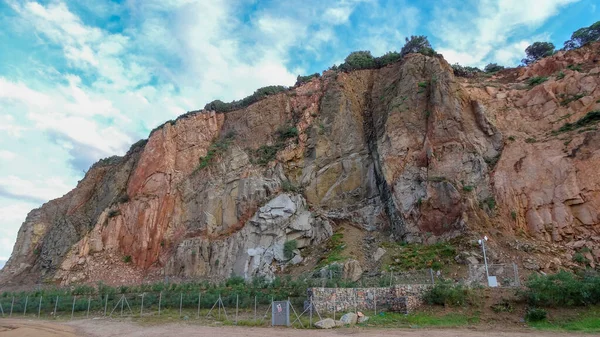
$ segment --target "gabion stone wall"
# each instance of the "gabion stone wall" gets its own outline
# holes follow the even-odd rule
[[[403,311],[405,306],[407,312],[411,311],[422,304],[423,295],[427,290],[431,288],[431,285],[395,285],[397,286],[378,288],[308,288],[308,300],[312,300],[314,306],[318,311],[329,312],[337,311],[336,312],[360,310],[393,310],[398,310]],[[407,303],[401,305],[398,303]],[[405,297],[406,299],[399,299]]]

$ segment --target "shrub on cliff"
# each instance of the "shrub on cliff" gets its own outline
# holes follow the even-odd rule
[[[127,153],[128,154],[132,153],[136,151],[144,148],[148,141],[148,139],[140,139],[140,140],[133,144],[131,146]]]
[[[526,53],[526,58],[522,59],[522,63],[526,65],[530,65],[538,60],[543,58],[554,54],[555,46],[550,42],[534,42],[533,44],[527,47],[525,51]]]
[[[297,140],[299,133],[298,129],[292,125],[284,126],[277,129],[275,133],[275,143],[272,145],[263,145],[258,148],[253,150],[251,149],[249,150],[250,158],[250,162],[254,164],[262,165],[266,165],[275,159],[279,150],[283,149],[288,141],[289,140]]]
[[[489,63],[484,67],[484,71],[488,73],[496,72],[501,70],[505,69],[505,67],[497,64],[495,63]]]
[[[564,42],[564,49],[569,50],[581,47],[588,43],[600,40],[600,21],[598,21],[588,27],[581,28],[576,31],[572,34],[570,39]]]
[[[288,90],[288,88],[283,86],[268,86],[257,89],[253,94],[242,99],[243,100],[234,101],[227,103],[217,100],[211,102],[205,105],[204,110],[210,110],[220,112],[228,112],[244,108],[258,101],[263,99],[268,96],[277,94]]]
[[[562,126],[559,128],[558,132],[566,132],[574,130],[588,125],[600,121],[600,110],[596,110],[598,111],[593,111],[589,112],[583,117],[581,118],[577,121],[573,123],[566,123]]]
[[[284,243],[284,256],[286,259],[290,259],[294,257],[294,250],[298,249],[297,248],[297,241],[295,240],[291,240]]]
[[[420,53],[426,55],[432,56],[436,55],[436,54],[426,36],[422,35],[418,36],[411,36],[410,38],[406,37],[405,40],[405,45],[401,48],[400,54],[402,57],[410,53]]]
[[[377,63],[372,55],[370,51],[356,51],[351,53],[345,58],[345,62],[339,66],[339,70],[340,69],[344,71],[348,71],[364,69],[371,69],[377,67]]]
[[[215,139],[209,148],[206,155],[199,158],[199,164],[196,169],[196,171],[204,168],[210,165],[216,157],[221,155],[226,152],[230,145],[233,141],[235,137],[235,132],[230,132],[223,137],[219,139]]]
[[[429,56],[439,56],[431,46],[426,36],[413,36],[405,38],[406,43],[402,48],[400,52],[390,51],[379,57],[373,57],[370,51],[356,51],[349,54],[346,58],[344,63],[339,66],[333,66],[328,69],[331,70],[341,70],[346,72],[354,70],[369,69],[377,69],[401,60],[404,56],[410,53],[420,53]]]
[[[472,77],[476,76],[477,73],[481,73],[483,71],[482,70],[476,67],[464,66],[459,65],[461,64],[456,63],[452,65],[453,72],[455,76],[460,77]]]
[[[528,85],[532,87],[542,83],[548,80],[548,78],[546,77],[538,76],[534,76],[536,77],[532,77],[527,80]]]
[[[276,132],[277,136],[280,141],[285,141],[285,140],[297,137],[299,133],[297,128],[294,126],[283,126],[279,128],[278,128]]]
[[[395,51],[390,51],[379,57],[373,57],[369,51],[357,51],[352,53],[346,57],[345,62],[338,67],[333,67],[329,70],[335,70],[339,69],[343,71],[348,71],[364,69],[377,69],[388,65],[396,62],[402,59],[402,54]]]
[[[280,142],[275,143],[277,144],[271,145],[263,145],[258,148],[254,150],[250,150],[250,161],[251,163],[263,166],[267,164],[275,159],[279,150],[282,149],[284,144]]]
[[[379,57],[375,58],[376,64],[377,62],[378,67],[383,67],[389,64],[391,64],[398,61],[402,59],[402,55],[400,53],[393,51],[391,51]]]
[[[315,74],[304,76],[298,75],[295,85],[296,86],[298,86],[302,84],[310,82],[313,78],[319,78],[321,74],[317,73],[313,73]]]

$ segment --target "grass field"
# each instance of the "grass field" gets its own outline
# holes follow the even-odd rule
[[[569,332],[600,333],[600,307],[592,307],[587,311],[581,313],[574,317],[568,318],[559,318],[553,319],[551,318],[547,320],[538,322],[532,322],[528,323],[530,327],[541,330],[547,330]]]

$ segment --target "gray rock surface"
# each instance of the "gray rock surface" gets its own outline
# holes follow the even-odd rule
[[[301,263],[303,260],[302,256],[298,255],[295,255],[290,261],[291,264],[294,265]]]
[[[347,260],[343,265],[343,278],[349,280],[354,281],[358,281],[361,277],[363,273],[362,267],[361,267],[360,263],[356,260]]]
[[[480,263],[479,262],[478,259],[472,256],[470,256],[466,258],[467,263],[472,265],[476,265]]]
[[[341,322],[346,325],[353,325],[357,323],[358,319],[358,318],[357,314],[353,313],[345,313],[340,319]]]
[[[330,329],[336,327],[336,323],[333,319],[329,318],[325,318],[327,319],[324,319],[315,323],[314,324],[315,327],[321,329]]]
[[[328,221],[308,211],[305,199],[299,195],[284,194],[279,195],[268,202],[255,213],[238,232],[222,240],[215,241],[202,238],[185,239],[178,247],[176,253],[167,264],[167,271],[174,274],[181,269],[186,277],[200,276],[207,273],[227,276],[234,274],[249,278],[257,276],[264,276],[268,279],[273,278],[278,267],[288,263],[283,251],[285,242],[292,240],[303,242],[304,246],[317,244],[329,238],[333,233],[332,228]],[[297,253],[289,263],[296,264],[301,263],[303,258]]]
[[[378,261],[383,257],[386,252],[385,248],[379,247],[375,252],[373,256],[373,258],[376,262]]]

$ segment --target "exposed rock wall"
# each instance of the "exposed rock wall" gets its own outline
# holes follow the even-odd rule
[[[273,276],[276,271],[273,261],[281,263],[291,260],[300,253],[294,252],[286,257],[284,251],[285,242],[295,240],[299,249],[322,242],[332,236],[332,228],[327,220],[316,216],[308,210],[304,198],[298,195],[280,194],[258,210],[242,229],[222,240],[213,240],[203,237],[192,238],[183,240],[178,246],[176,253],[168,260],[166,268],[168,274],[176,275],[182,272],[184,277],[201,277],[209,275],[216,278],[234,275],[243,276],[247,278],[257,275]]]
[[[600,110],[600,76],[598,43],[569,53],[560,52],[529,67],[503,71],[490,77],[456,78],[444,59],[414,54],[383,68],[342,73],[328,71],[323,76],[284,93],[270,96],[245,108],[224,114],[208,111],[191,112],[153,131],[146,143],[134,147],[126,156],[107,159],[95,164],[73,191],[32,211],[23,224],[12,256],[0,277],[0,284],[54,282],[63,284],[103,280],[113,284],[167,275],[186,277],[269,276],[303,259],[304,247],[326,241],[338,219],[368,231],[391,233],[395,240],[430,243],[481,230],[528,238],[565,247],[561,254],[568,261],[574,252],[587,246],[586,257],[593,264],[600,260],[599,205],[599,134],[595,123],[567,132],[556,132],[564,123],[576,121],[590,111]],[[295,239],[299,246],[292,259],[281,258],[283,244]],[[547,81],[531,88],[524,81],[531,76],[549,76]],[[278,130],[297,130],[297,136],[286,140]],[[207,154],[211,158],[203,168],[199,163]],[[575,64],[580,71],[566,68]]]
[[[399,297],[408,299],[404,302],[405,310],[412,311],[423,304],[423,297],[426,292],[431,289],[431,285],[397,285],[390,287],[368,288],[309,288],[307,291],[308,300],[312,299],[313,306],[320,312],[341,312],[358,310],[359,311],[369,310],[369,311],[377,309],[378,311],[394,309],[398,302]]]

